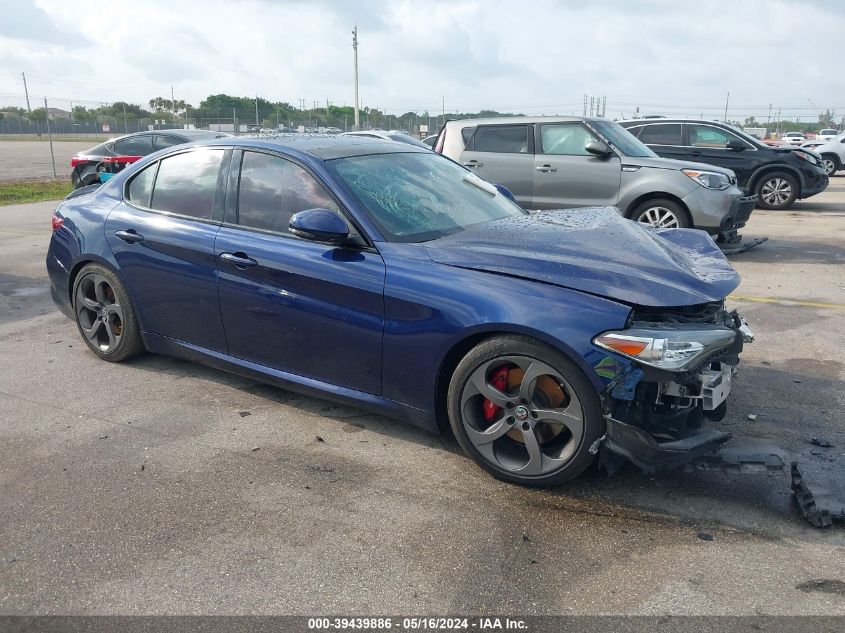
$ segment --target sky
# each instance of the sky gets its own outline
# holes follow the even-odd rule
[[[195,105],[208,94],[258,95],[273,101],[350,105],[354,102],[352,26],[359,27],[360,102],[395,115],[407,112],[470,112],[485,109],[532,114],[581,114],[584,96],[606,97],[608,118],[628,117],[636,113],[721,117],[728,99],[728,119],[766,118],[769,107],[792,119],[814,120],[819,109],[830,108],[845,116],[845,74],[841,66],[845,36],[845,0],[702,0],[692,3],[663,0],[251,0],[235,1],[149,0],[82,3],[63,0],[0,0],[0,106],[13,104],[24,92],[20,73],[25,72],[31,96],[103,102],[122,100],[145,105],[152,97],[174,95]]]

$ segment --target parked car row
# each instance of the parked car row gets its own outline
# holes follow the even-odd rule
[[[626,218],[660,228],[698,228],[717,236],[743,227],[755,205],[756,197],[743,194],[731,170],[690,160],[668,160],[660,157],[618,124],[601,118],[583,117],[514,117],[449,121],[443,126],[434,149],[460,163],[487,181],[502,184],[511,191],[520,205],[528,209],[549,209],[594,206],[616,206]]]

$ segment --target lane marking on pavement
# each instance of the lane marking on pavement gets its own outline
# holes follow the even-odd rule
[[[787,306],[795,306],[821,308],[836,309],[845,309],[845,304],[796,300],[782,298],[760,297],[754,297],[739,295],[729,295],[727,298],[731,300],[771,304],[777,304]]]

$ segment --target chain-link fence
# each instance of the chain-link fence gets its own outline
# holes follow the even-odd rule
[[[27,96],[0,96],[0,181],[46,178],[69,178],[71,157],[115,136],[148,130],[181,128],[185,126],[185,118],[179,119],[170,113],[155,113],[151,116],[137,105],[121,102],[100,102]]]

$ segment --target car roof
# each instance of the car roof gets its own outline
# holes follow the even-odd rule
[[[294,133],[271,136],[218,139],[218,143],[222,140],[228,145],[235,147],[251,147],[269,149],[289,149],[324,160],[376,154],[403,153],[431,153],[427,148],[371,137],[330,135],[315,135]],[[214,144],[213,140],[208,144]]]
[[[150,130],[126,134],[114,137],[103,143],[110,143],[127,138],[154,135],[175,135],[196,140],[215,138],[227,138],[233,136],[225,132],[209,130],[185,129],[176,128],[172,129]]]
[[[454,124],[486,125],[493,124],[521,124],[581,121],[608,121],[608,119],[600,117],[568,116],[513,116],[511,117],[497,117],[470,119],[456,119],[447,121],[447,125]]]
[[[620,125],[631,124],[666,123],[699,123],[704,124],[719,125],[727,127],[733,127],[722,121],[700,119],[684,118],[667,118],[669,117],[653,118],[643,117],[636,119],[625,119],[617,121]]]

